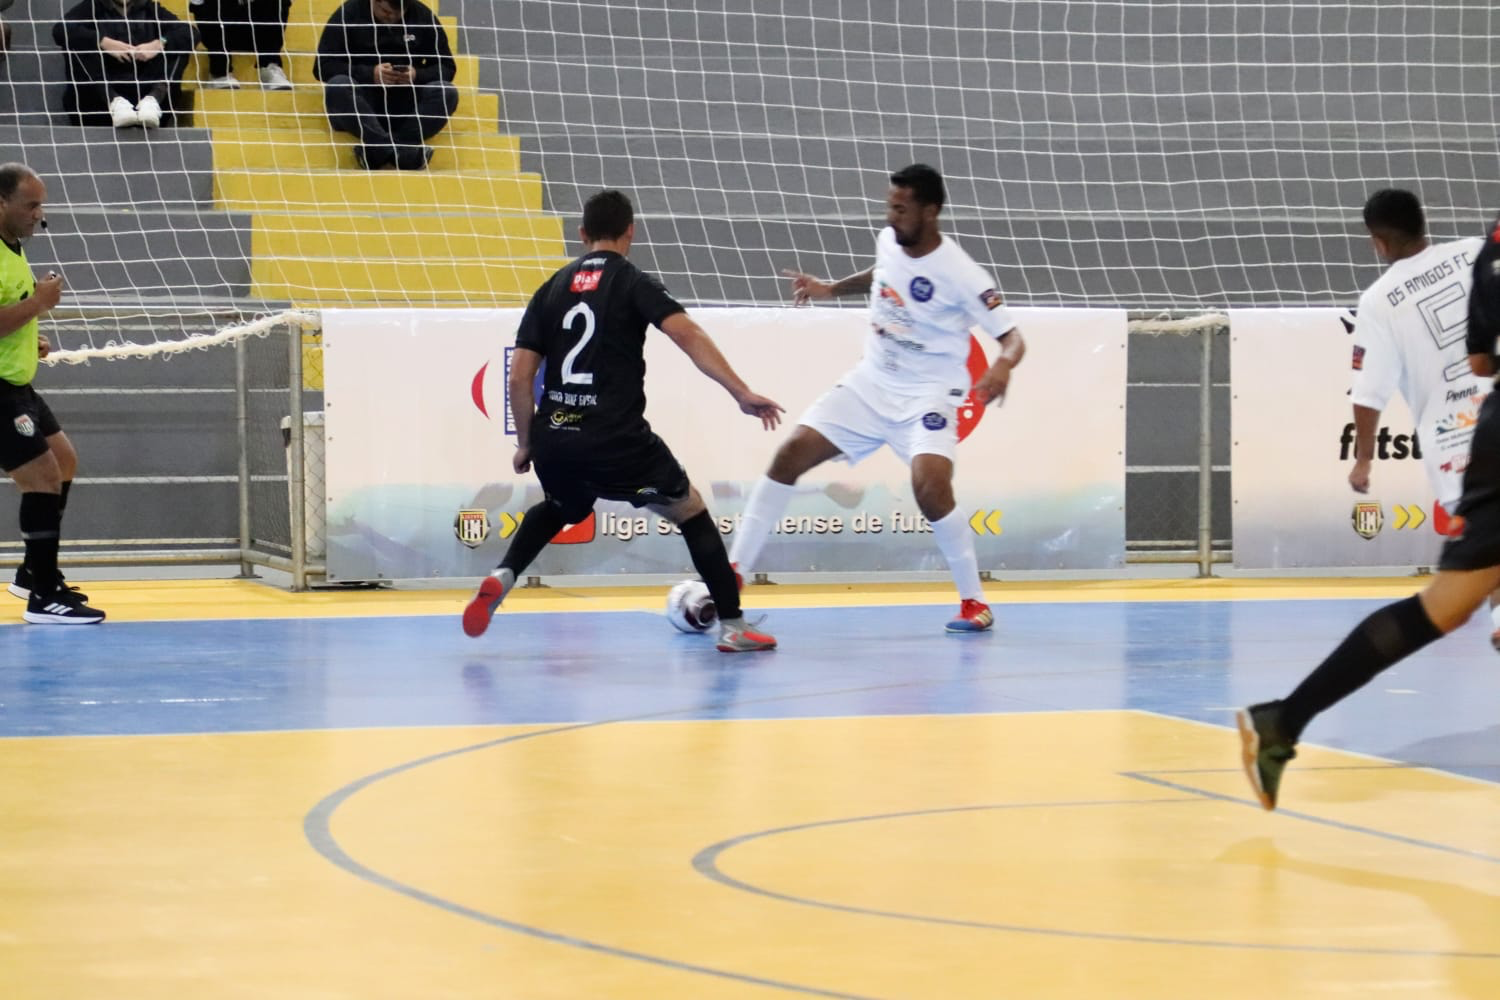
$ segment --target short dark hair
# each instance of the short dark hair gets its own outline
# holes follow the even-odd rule
[[[1363,222],[1372,234],[1387,239],[1394,237],[1402,241],[1417,240],[1426,234],[1425,212],[1417,195],[1405,189],[1388,188],[1377,191],[1368,198],[1363,209]]]
[[[631,200],[622,191],[612,189],[595,193],[584,203],[581,228],[590,241],[616,240],[623,236],[633,223],[634,211]]]
[[[7,199],[14,195],[19,185],[25,178],[37,176],[34,170],[25,164],[17,162],[0,164],[0,198]]]
[[[919,203],[941,207],[945,204],[945,185],[941,174],[933,167],[920,163],[915,163],[890,174],[890,184],[911,190],[914,199]]]

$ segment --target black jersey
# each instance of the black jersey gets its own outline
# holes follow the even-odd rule
[[[646,401],[644,348],[647,329],[684,310],[659,281],[616,252],[589,252],[554,274],[532,297],[518,329],[517,346],[535,351],[545,359],[543,388],[530,442],[535,447],[546,435],[562,444],[561,435],[592,441],[649,431],[644,415]]]
[[[1497,340],[1500,336],[1500,218],[1493,225],[1474,263],[1465,351],[1469,354],[1481,354],[1495,357],[1497,352]]]

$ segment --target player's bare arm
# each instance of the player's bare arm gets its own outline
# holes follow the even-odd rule
[[[7,336],[18,331],[33,319],[38,318],[49,312],[59,303],[63,285],[63,277],[51,271],[45,278],[37,282],[34,294],[20,301],[0,308],[0,337]]]
[[[1008,388],[1011,372],[1021,361],[1025,353],[1025,343],[1018,328],[1013,328],[999,340],[1000,351],[994,362],[975,384],[972,391],[975,400],[985,405],[1003,398]]]
[[[734,371],[707,333],[684,311],[668,316],[661,324],[661,329],[693,362],[698,369],[727,390],[745,414],[758,417],[765,429],[771,430],[778,426],[783,408],[772,400],[752,392]]]
[[[793,269],[784,269],[783,274],[790,279],[794,305],[802,305],[816,299],[828,299],[868,293],[873,285],[874,267],[835,281],[826,281]]]
[[[531,466],[529,442],[536,402],[532,391],[543,359],[541,353],[517,346],[513,354],[508,383],[511,413],[516,430],[518,445],[513,460],[513,467],[518,474],[528,473]]]
[[[1468,358],[1471,371],[1476,375],[1483,377],[1490,377],[1496,374],[1493,355],[1488,354],[1469,354]]]
[[[1353,410],[1355,429],[1354,452],[1354,465],[1348,477],[1352,489],[1359,493],[1368,493],[1370,485],[1370,476],[1375,447],[1375,442],[1380,414],[1379,410],[1355,404]]]

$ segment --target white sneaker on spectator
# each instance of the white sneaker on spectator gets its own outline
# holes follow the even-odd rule
[[[156,128],[161,125],[162,109],[157,99],[148,95],[139,101],[135,110],[140,125],[145,128]]]
[[[215,77],[201,82],[200,86],[204,89],[225,90],[240,89],[241,83],[232,72],[227,72],[223,76]]]
[[[136,109],[124,96],[116,96],[111,102],[109,108],[113,125],[117,129],[135,126],[141,123]]]
[[[259,79],[264,89],[273,90],[290,90],[293,86],[280,65],[272,63],[262,67],[259,72]]]

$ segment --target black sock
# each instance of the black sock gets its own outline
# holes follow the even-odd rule
[[[59,508],[60,514],[66,510],[70,491],[73,484],[72,480],[62,481],[59,496]]]
[[[1384,670],[1442,636],[1442,632],[1434,625],[1417,597],[1413,596],[1386,606],[1369,615],[1279,706],[1281,735],[1294,743],[1312,718],[1362,687]]]
[[[34,595],[50,596],[56,588],[58,571],[57,565],[60,540],[61,508],[59,495],[51,493],[27,492],[21,495],[19,515],[21,535],[25,548],[24,561],[31,575],[31,589]]]
[[[519,578],[522,573],[553,538],[566,524],[562,514],[556,506],[544,500],[527,511],[498,568],[509,569]]]
[[[706,509],[679,526],[690,553],[693,564],[714,599],[719,619],[737,619],[742,615],[737,581],[717,526]]]

